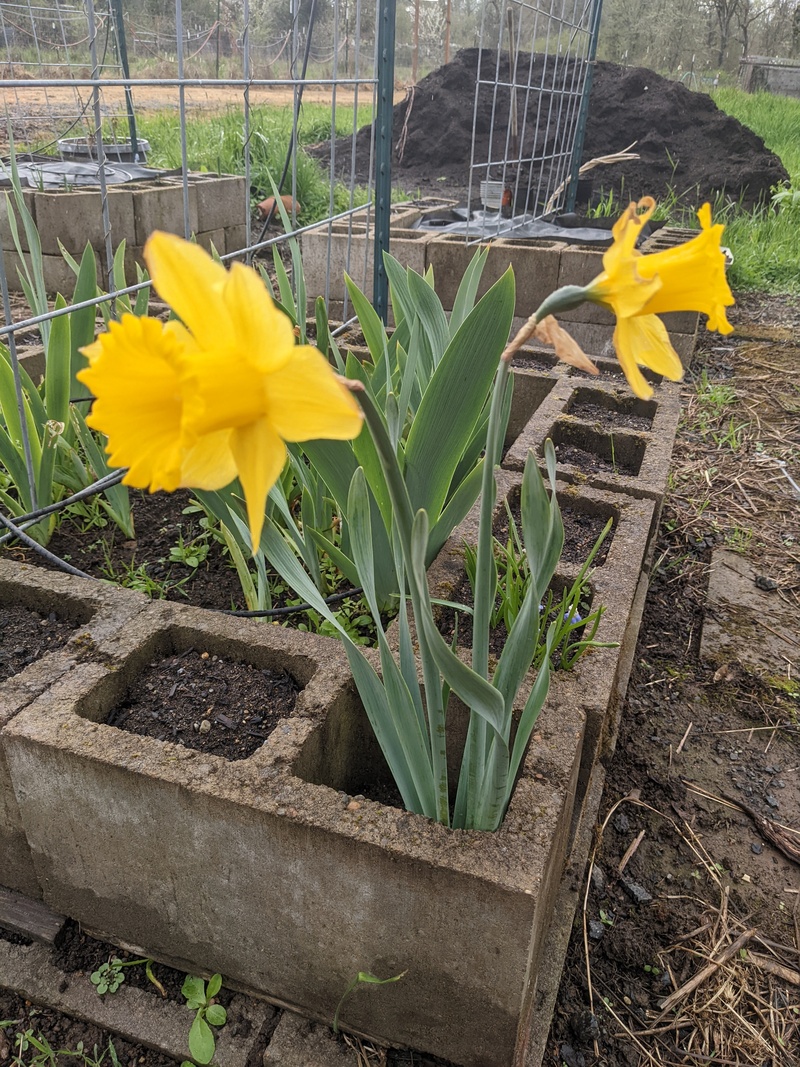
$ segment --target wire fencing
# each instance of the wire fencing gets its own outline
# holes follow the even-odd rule
[[[291,0],[279,17],[267,18],[263,0],[216,4],[216,18],[187,0],[166,4],[158,16],[146,15],[149,5],[109,0],[10,0],[0,5],[0,85],[6,128],[0,135],[0,290],[4,320],[0,330],[0,526],[0,543],[16,537],[33,546],[49,516],[95,492],[111,497],[123,473],[111,469],[84,424],[89,399],[74,376],[82,358],[78,352],[106,322],[125,313],[165,315],[144,273],[142,251],[149,232],[165,229],[202,244],[225,261],[240,259],[259,266],[305,326],[307,298],[296,243],[310,231],[325,238],[323,279],[315,293],[329,303],[333,273],[357,276],[384,322],[388,314],[388,284],[381,256],[390,243],[392,158],[401,132],[391,126],[395,87],[395,0]],[[497,5],[485,5],[475,81],[471,161],[465,180],[467,241],[518,232],[554,207],[568,206],[574,194],[601,0],[508,0],[499,18]],[[352,311],[346,291],[336,310],[345,326]]]

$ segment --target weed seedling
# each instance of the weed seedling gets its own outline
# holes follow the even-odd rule
[[[214,999],[223,985],[221,974],[215,974],[205,983],[201,977],[187,976],[182,987],[182,994],[186,999],[186,1007],[196,1012],[195,1017],[190,1029],[188,1040],[190,1054],[196,1063],[205,1065],[212,1061],[216,1045],[215,1035],[210,1027],[222,1027],[228,1019],[225,1008],[215,1003]],[[194,1067],[190,1061],[183,1061],[180,1067]]]
[[[333,1021],[332,1028],[335,1034],[339,1032],[339,1017],[342,1006],[346,999],[354,989],[363,984],[378,985],[384,985],[396,982],[404,977],[407,971],[404,971],[399,974],[385,979],[380,979],[373,975],[367,972],[359,972],[354,979],[350,982],[337,1006]]]
[[[98,995],[116,992],[125,980],[124,968],[133,966],[144,965],[147,978],[156,986],[162,996],[167,996],[162,984],[156,979],[152,969],[153,959],[145,958],[127,961],[123,961],[116,957],[112,957],[109,961],[100,965],[90,976],[90,980],[96,988]]]

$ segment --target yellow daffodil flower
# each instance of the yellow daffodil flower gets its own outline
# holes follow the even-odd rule
[[[228,272],[197,245],[158,231],[146,242],[145,257],[155,288],[183,322],[125,315],[83,351],[90,363],[78,376],[96,397],[87,424],[109,436],[107,450],[113,464],[129,468],[123,482],[139,488],[174,490],[182,486],[215,491],[238,477],[244,492],[253,550],[259,546],[267,495],[280,474],[286,459],[285,443],[326,438],[340,440],[356,438],[362,427],[361,409],[319,350],[296,344],[291,320],[277,308],[257,272],[236,262]]]
[[[735,303],[725,276],[725,257],[719,245],[724,226],[712,225],[710,204],[705,204],[697,214],[702,228],[698,236],[679,246],[649,255],[641,255],[635,247],[643,226],[654,212],[656,202],[650,197],[641,199],[638,205],[632,203],[613,228],[613,243],[603,258],[604,271],[584,291],[586,299],[609,307],[617,317],[614,341],[616,352],[631,389],[638,396],[647,400],[653,393],[638,368],[638,364],[672,380],[682,380],[683,370],[680,359],[671,344],[665,327],[658,314],[674,311],[698,311],[708,316],[707,328],[724,334],[733,331],[725,316],[725,308]]]

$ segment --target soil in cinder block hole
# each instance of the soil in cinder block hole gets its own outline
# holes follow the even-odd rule
[[[575,403],[570,410],[570,414],[581,420],[596,423],[603,427],[610,426],[634,430],[649,431],[652,427],[653,417],[634,414],[633,412],[606,407],[600,404],[586,403]]]
[[[570,505],[561,504],[560,509],[564,530],[564,546],[561,557],[560,563],[583,565],[610,517],[580,510]],[[510,527],[507,511],[503,508],[493,524],[493,535],[505,546],[508,540]],[[520,490],[516,488],[509,493],[508,502],[517,529],[521,532],[521,513]],[[605,563],[614,534],[613,525],[592,562],[592,567],[599,567]]]
[[[45,613],[18,606],[3,606],[0,610],[0,682],[14,675],[47,653],[63,647],[78,626],[76,622],[59,619],[55,612]]]
[[[247,758],[261,746],[282,719],[292,714],[299,688],[287,673],[227,660],[207,652],[192,649],[154,662],[142,673],[125,701],[111,712],[106,720],[108,724],[137,734],[175,743],[209,754],[235,760]]]
[[[620,457],[616,457],[614,461],[605,458],[595,452],[586,450],[574,445],[561,443],[556,446],[556,454],[558,463],[571,465],[586,474],[601,473],[608,473],[616,475],[634,476],[638,474],[638,466],[623,461]]]

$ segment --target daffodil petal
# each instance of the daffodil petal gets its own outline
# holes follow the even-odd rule
[[[233,325],[222,296],[228,276],[223,266],[215,261],[199,246],[168,233],[155,231],[145,244],[144,255],[152,280],[161,298],[171,306],[199,342],[207,345],[212,339],[233,338]]]
[[[174,338],[165,331],[162,323],[152,318],[125,315],[120,323],[112,322],[108,333],[104,334],[90,347],[90,365],[79,373],[78,378],[97,396],[86,424],[108,435],[107,451],[114,465],[130,468],[125,478],[126,484],[142,488],[174,490],[179,485],[182,444],[182,402],[180,388],[180,369],[182,353]]]
[[[284,440],[296,442],[319,439],[347,440],[357,436],[360,431],[363,418],[361,410],[353,396],[339,380],[328,362],[317,349],[310,346],[296,346],[287,365],[266,379],[270,423]]]
[[[618,321],[614,334],[613,340],[618,359],[630,388],[638,398],[646,400],[652,397],[653,391],[641,373],[637,365],[635,352],[632,346],[632,342],[627,328],[633,320],[627,319]]]
[[[673,381],[681,381],[684,376],[684,369],[679,356],[671,344],[668,332],[663,322],[656,315],[637,316],[630,321],[630,335],[635,338],[637,364],[648,367],[652,371]]]
[[[262,373],[271,373],[288,363],[295,345],[295,340],[292,323],[284,312],[277,307],[258,274],[252,269],[234,262],[227,277],[224,298],[235,329],[236,348],[255,364]]]
[[[657,373],[664,374],[678,381],[683,377],[683,369],[679,358],[672,347],[666,329],[660,319],[654,316],[639,316],[618,321],[614,334],[614,343],[618,358],[632,391],[641,399],[649,399],[654,392],[639,370],[637,364],[647,367]]]
[[[269,491],[281,473],[286,457],[285,445],[268,420],[266,418],[234,430],[230,438],[230,446],[245,497],[251,540],[254,553],[259,545],[264,521],[266,502]]]
[[[201,436],[184,453],[181,464],[180,480],[181,486],[207,490],[215,490],[230,484],[237,475],[237,468],[230,446],[231,430],[225,430]]]

